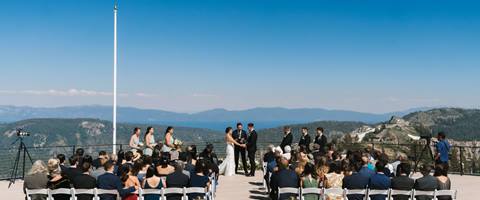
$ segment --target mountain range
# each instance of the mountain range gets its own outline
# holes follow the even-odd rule
[[[384,121],[393,115],[398,116],[403,116],[415,111],[421,111],[430,109],[428,108],[416,108],[403,111],[380,114],[341,110],[332,110],[317,108],[308,108],[290,109],[277,107],[267,108],[256,108],[244,110],[234,111],[223,109],[214,109],[196,113],[180,113],[161,110],[147,109],[142,109],[130,107],[119,107],[117,113],[117,119],[119,122],[130,123],[155,124],[168,124],[178,126],[204,128],[208,128],[216,130],[223,130],[225,127],[234,125],[237,121],[246,122],[255,122],[258,128],[271,128],[285,124],[306,123],[316,121],[355,121],[367,123],[376,123]],[[104,120],[112,120],[112,109],[110,106],[90,105],[92,106],[78,106],[47,108],[11,106],[0,106],[0,122],[12,122],[29,119],[40,118],[94,118]]]

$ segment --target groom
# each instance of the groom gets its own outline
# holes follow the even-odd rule
[[[253,123],[249,123],[247,128],[249,133],[247,140],[247,146],[248,156],[250,164],[250,173],[246,176],[255,176],[256,165],[255,160],[255,156],[257,148],[257,134],[254,128],[254,124]]]
[[[246,152],[245,148],[237,145],[236,144],[234,149],[235,167],[235,173],[237,174],[238,165],[239,157],[239,153],[241,154],[243,166],[245,173],[245,175],[248,175],[247,168],[246,156]],[[237,128],[232,134],[233,138],[239,143],[242,144],[246,144],[247,140],[247,135],[246,131],[243,130],[243,126],[242,123],[237,123]]]

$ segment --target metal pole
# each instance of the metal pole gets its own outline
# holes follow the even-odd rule
[[[117,4],[117,0],[115,0],[114,11],[114,57],[113,86],[113,152],[111,153],[116,153],[116,135],[117,107],[117,9],[118,11]]]

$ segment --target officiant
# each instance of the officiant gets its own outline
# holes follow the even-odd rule
[[[247,150],[243,147],[237,145],[236,144],[234,148],[235,168],[235,173],[238,174],[238,168],[239,154],[241,155],[243,167],[246,176],[247,175],[249,174],[247,170],[246,151]],[[236,141],[240,144],[246,144],[247,140],[247,134],[245,130],[243,130],[243,124],[241,123],[237,123],[237,129],[233,131],[232,135],[235,140]]]

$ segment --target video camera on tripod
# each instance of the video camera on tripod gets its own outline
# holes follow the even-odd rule
[[[15,183],[16,179],[20,178],[24,180],[25,174],[26,162],[27,156],[30,161],[31,164],[33,164],[33,161],[27,147],[24,142],[24,138],[31,135],[31,134],[26,131],[22,128],[17,128],[16,131],[17,139],[11,144],[13,145],[18,142],[21,144],[19,144],[15,159],[12,170],[8,187],[10,188],[11,185]],[[21,177],[17,176],[18,171],[21,166]]]
[[[31,135],[30,133],[25,131],[24,129],[20,128],[19,127],[16,131],[17,136],[20,137],[26,137]]]

